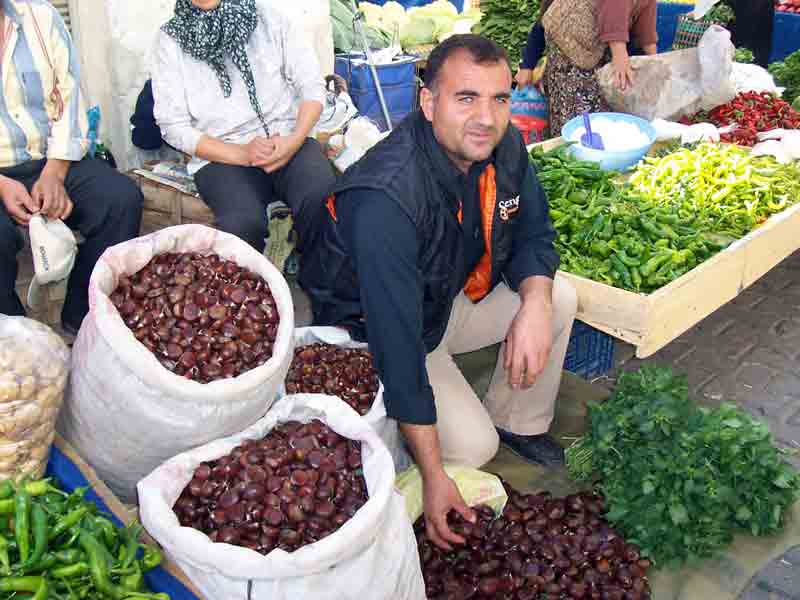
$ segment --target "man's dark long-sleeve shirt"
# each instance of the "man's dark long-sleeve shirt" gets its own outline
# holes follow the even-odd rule
[[[355,189],[343,193],[337,199],[337,212],[342,238],[356,266],[370,349],[383,384],[387,414],[401,422],[416,424],[435,424],[436,414],[433,392],[429,382],[425,363],[427,353],[434,348],[426,348],[423,341],[422,278],[418,265],[418,250],[422,242],[413,223],[394,201],[380,192]],[[516,290],[525,278],[535,275],[553,276],[559,260],[552,246],[554,233],[547,215],[546,198],[530,167],[523,185],[514,233],[512,257],[503,273],[509,286]],[[462,190],[464,261],[462,285],[485,251],[477,188],[478,171],[474,169],[467,175],[454,175],[453,179]]]

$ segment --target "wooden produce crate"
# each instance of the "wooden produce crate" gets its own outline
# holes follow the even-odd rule
[[[645,358],[653,354],[719,308],[737,296],[784,259],[800,248],[800,204],[792,206],[770,218],[762,225],[671,283],[649,294],[635,293],[561,271],[558,272],[576,287],[578,298],[578,309],[576,318],[598,329],[635,346],[637,358]],[[562,144],[561,137],[537,144],[547,151]]]
[[[69,443],[57,433],[51,451],[46,476],[54,478],[61,489],[70,492],[78,486],[89,486],[86,499],[96,504],[100,510],[110,513],[117,526],[124,527],[131,523],[136,517],[136,508],[123,504],[105,484],[97,476],[93,468],[87,464]],[[168,592],[173,600],[195,600],[204,598],[179,567],[165,555],[162,565],[144,575],[152,590]],[[142,541],[157,546],[156,542],[144,532]]]
[[[215,222],[213,213],[200,197],[183,193],[175,189],[137,174],[131,171],[126,174],[135,181],[142,191],[144,198],[141,234],[147,234],[169,226],[190,223],[214,226]]]
[[[577,318],[602,331],[636,346],[636,357],[643,358],[650,356],[716,310],[737,296],[785,258],[800,248],[800,205],[795,205],[772,217],[760,227],[669,284],[650,294],[638,294],[567,273],[561,272],[576,288],[578,295],[578,307]]]

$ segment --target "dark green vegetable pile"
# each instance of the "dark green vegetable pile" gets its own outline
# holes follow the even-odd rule
[[[769,72],[774,78],[777,86],[786,88],[782,95],[783,99],[791,104],[800,97],[800,50],[797,50],[782,61],[773,63],[769,67]]]
[[[735,62],[742,63],[751,64],[754,60],[754,56],[751,50],[744,47],[735,49]]]
[[[475,32],[490,38],[507,51],[512,69],[515,70],[520,61],[522,50],[526,42],[528,34],[539,14],[539,0],[481,0],[480,9],[483,14],[481,22],[474,28]]]
[[[646,366],[639,371],[623,374],[611,398],[603,403],[589,405],[589,432],[567,451],[567,463],[571,475],[578,480],[587,480],[596,475],[608,509],[605,518],[658,567],[676,567],[694,559],[712,556],[729,544],[736,533],[769,534],[779,530],[784,522],[784,513],[800,496],[800,474],[782,459],[781,452],[773,446],[767,426],[729,403],[712,410],[697,407],[689,400],[686,380],[665,368]]]
[[[107,599],[112,600],[169,600],[168,594],[148,592],[142,574],[160,564],[162,556],[158,549],[138,543],[142,527],[136,523],[124,529],[117,528],[111,520],[98,512],[95,504],[84,499],[86,488],[78,488],[69,495],[55,487],[47,479],[16,486],[7,481],[0,484],[0,600],[22,599],[47,600]]]
[[[554,226],[557,232],[556,247],[561,257],[561,270],[634,292],[650,292],[676,279],[726,245],[718,239],[702,232],[708,228],[688,212],[680,216],[674,206],[658,206],[630,188],[613,182],[616,174],[602,171],[596,163],[580,161],[571,156],[565,145],[546,153],[535,147],[531,152],[531,160],[537,168],[538,177],[547,195]]]

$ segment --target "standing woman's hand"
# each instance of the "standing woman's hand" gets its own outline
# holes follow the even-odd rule
[[[622,93],[634,84],[634,69],[631,63],[627,50],[626,44],[622,42],[613,42],[610,44],[612,53],[612,66],[614,73],[614,81],[615,85]]]
[[[519,68],[519,69],[515,77],[518,89],[522,90],[532,85],[532,80],[533,70],[525,68]]]

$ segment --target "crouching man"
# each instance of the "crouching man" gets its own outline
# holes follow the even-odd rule
[[[526,459],[548,466],[563,463],[563,451],[548,434],[576,305],[575,289],[555,275],[559,260],[553,246],[554,234],[545,197],[531,166],[520,133],[509,125],[512,74],[504,51],[486,38],[471,34],[451,36],[433,51],[428,59],[420,112],[412,115],[347,171],[334,188],[312,247],[303,256],[300,282],[311,298],[316,324],[345,326],[356,339],[367,340],[384,385],[388,415],[398,421],[424,479],[424,507],[429,536],[441,546],[464,541],[448,529],[445,516],[452,508],[472,518],[453,481],[444,473],[443,462],[482,466],[496,454],[500,440]],[[487,396],[482,404],[451,357],[498,343],[504,342]]]

